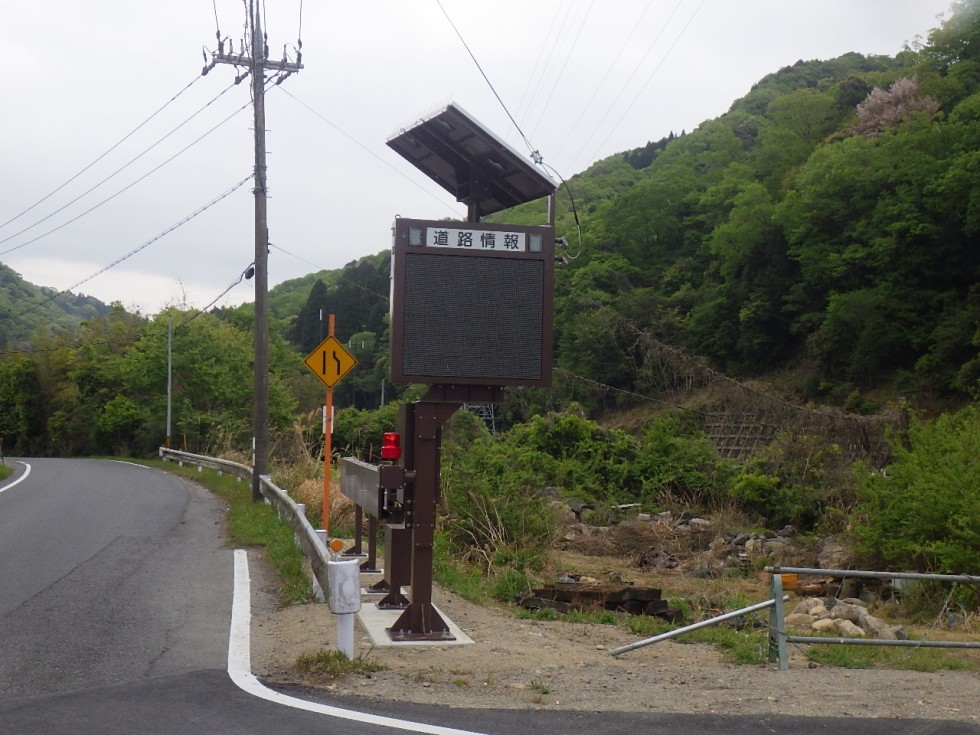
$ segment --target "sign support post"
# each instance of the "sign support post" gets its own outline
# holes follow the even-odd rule
[[[321,527],[329,538],[329,506],[330,498],[332,437],[333,429],[333,390],[332,386],[327,386],[325,398],[324,417],[324,455],[322,511],[321,518]],[[334,338],[335,326],[335,315],[331,312],[328,316],[328,338]]]
[[[328,533],[331,454],[332,450],[331,439],[333,428],[333,387],[351,370],[356,366],[357,361],[335,337],[335,314],[328,314],[328,337],[305,358],[304,363],[326,386],[324,413],[324,463],[322,525],[324,531]]]

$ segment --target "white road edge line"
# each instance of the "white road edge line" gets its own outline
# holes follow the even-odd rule
[[[17,479],[7,485],[0,488],[0,494],[7,490],[15,486],[24,480],[28,477],[31,471],[31,466],[29,463],[17,460],[17,463],[24,465],[26,469],[23,475]]]
[[[112,462],[140,468],[143,469],[153,469],[145,465],[134,462],[121,460],[116,460],[112,459],[107,461]]]
[[[234,588],[228,656],[228,673],[233,682],[242,690],[252,695],[268,701],[314,713],[395,729],[432,735],[484,735],[479,733],[398,719],[307,701],[277,692],[263,685],[251,672],[250,653],[250,582],[247,553],[243,548],[234,551]]]

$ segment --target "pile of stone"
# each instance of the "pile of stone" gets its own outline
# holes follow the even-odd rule
[[[905,640],[906,636],[902,626],[892,626],[870,614],[864,601],[857,598],[838,599],[833,597],[825,598],[804,598],[794,607],[793,612],[786,616],[785,621],[787,627],[808,632],[812,632],[831,637],[872,637],[885,640]]]

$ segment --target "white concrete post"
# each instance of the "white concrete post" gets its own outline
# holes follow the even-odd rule
[[[360,573],[359,564],[356,559],[342,561],[328,561],[328,601],[331,612],[338,616],[337,647],[350,661],[354,656],[354,616],[361,609]]]

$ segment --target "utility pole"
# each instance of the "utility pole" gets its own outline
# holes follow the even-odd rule
[[[254,168],[255,294],[254,349],[254,407],[253,411],[254,451],[252,498],[256,502],[261,500],[261,477],[268,474],[269,432],[268,268],[269,238],[268,234],[267,207],[265,120],[265,74],[268,69],[279,74],[278,84],[287,76],[303,68],[298,56],[297,62],[269,60],[266,40],[262,30],[260,9],[254,0],[249,0],[248,10],[251,21],[250,55],[226,53],[219,35],[219,50],[212,55],[212,64],[223,63],[245,68],[251,75],[254,121],[255,159]],[[205,67],[204,74],[211,69]]]

